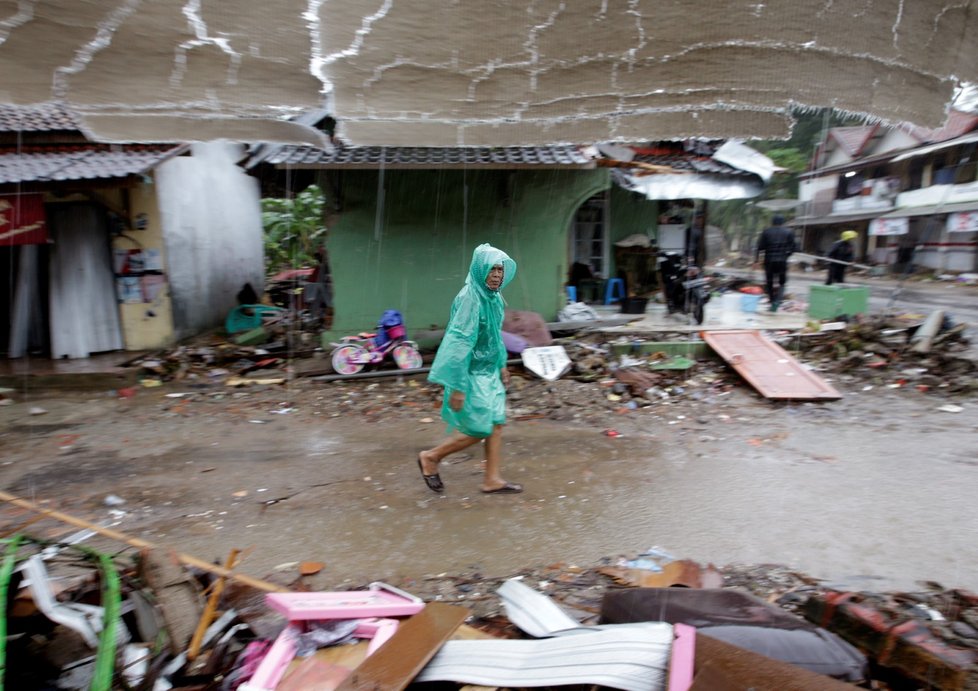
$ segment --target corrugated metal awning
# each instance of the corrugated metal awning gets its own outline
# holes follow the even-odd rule
[[[787,225],[793,227],[799,227],[817,225],[828,225],[843,224],[851,222],[872,219],[880,217],[884,212],[884,210],[876,210],[852,214],[831,214],[826,216],[814,217],[799,217],[791,220]]]
[[[978,201],[972,201],[953,204],[942,204],[903,208],[877,216],[880,218],[894,218],[918,216],[926,216],[942,214],[947,214],[957,212],[978,210]]]
[[[958,138],[918,148],[899,155],[893,158],[891,162],[894,163],[914,157],[920,156],[932,153],[936,151],[951,147],[974,142],[978,142],[978,132],[974,132]]]

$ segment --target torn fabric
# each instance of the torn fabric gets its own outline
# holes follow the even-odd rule
[[[808,2],[746,3],[724,0],[597,2],[501,0],[495,3],[373,0],[368,3],[340,3],[335,0],[271,0],[226,6],[201,0],[113,0],[109,2],[0,0],[0,102],[22,104],[61,101],[82,113],[111,116],[156,115],[187,119],[229,117],[256,121],[255,141],[268,134],[259,121],[326,105],[340,123],[339,135],[349,144],[400,146],[493,146],[655,140],[689,138],[768,138],[788,136],[790,107],[832,107],[892,124],[908,122],[925,127],[940,126],[957,85],[978,81],[978,13],[969,0],[875,0],[871,3]],[[100,131],[111,141],[124,141],[130,127]]]

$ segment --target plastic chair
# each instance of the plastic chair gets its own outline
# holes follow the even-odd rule
[[[604,304],[607,305],[621,300],[625,298],[625,287],[623,279],[619,278],[609,278],[606,284]]]
[[[261,304],[253,304],[249,305],[240,305],[229,311],[225,321],[225,331],[231,335],[258,328],[262,325],[263,315],[284,312],[283,308]]]
[[[566,286],[568,302],[572,303],[577,302],[577,292],[575,286]]]

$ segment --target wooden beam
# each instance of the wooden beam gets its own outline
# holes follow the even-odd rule
[[[356,668],[336,691],[403,691],[472,612],[466,608],[435,602],[426,604],[424,609],[401,624],[393,636]]]
[[[139,549],[162,549],[171,551],[179,562],[186,566],[190,566],[266,592],[289,592],[287,589],[272,583],[235,572],[229,569],[184,553],[174,551],[166,546],[140,539],[112,529],[103,527],[86,520],[61,512],[40,507],[33,503],[19,498],[4,491],[0,491],[0,500],[71,525],[91,530],[96,533]]]

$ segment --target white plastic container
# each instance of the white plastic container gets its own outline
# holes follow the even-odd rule
[[[721,304],[722,308],[722,322],[727,325],[734,325],[739,322],[741,313],[741,294],[734,292],[728,292],[722,294]]]

